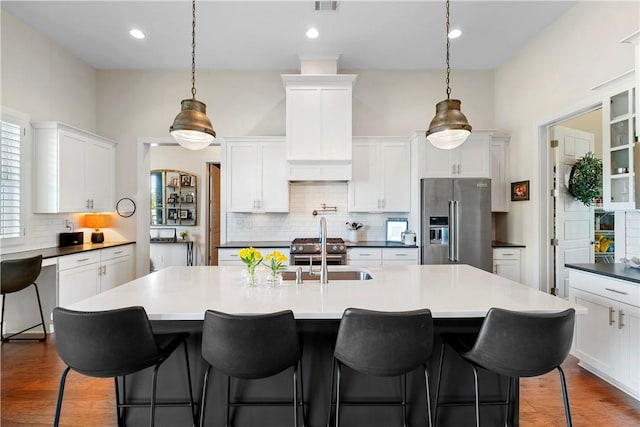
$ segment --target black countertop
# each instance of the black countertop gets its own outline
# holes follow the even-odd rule
[[[103,249],[111,247],[133,244],[136,242],[107,242],[99,244],[85,243],[86,244],[63,247],[55,247],[36,249],[26,251],[3,254],[0,256],[2,260],[11,260],[27,258],[39,255],[43,255],[43,259],[48,259],[68,255],[90,251]]]
[[[614,278],[629,281],[640,285],[640,269],[628,267],[622,263],[584,263],[582,264],[565,264],[565,267]]]
[[[499,241],[492,241],[492,248],[524,248],[527,246],[520,244],[516,244],[507,242]]]
[[[271,247],[280,248],[289,248],[291,244],[291,241],[233,241],[218,245],[218,248],[225,249],[225,248],[229,249],[250,247],[259,248],[267,248]],[[345,243],[348,248],[361,247],[393,248],[417,248],[417,245],[405,245],[399,242],[373,241],[365,241],[355,242],[345,241]]]

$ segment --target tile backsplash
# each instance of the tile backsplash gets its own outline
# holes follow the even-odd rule
[[[627,211],[625,216],[626,230],[626,258],[638,257],[640,258],[640,211]]]
[[[300,237],[315,237],[319,235],[319,224],[321,215],[325,216],[327,223],[327,233],[329,237],[341,237],[348,241],[349,233],[345,222],[360,222],[365,226],[359,230],[358,236],[359,240],[381,241],[385,240],[386,219],[390,217],[408,217],[408,213],[347,213],[348,186],[346,182],[296,182],[290,184],[290,213],[271,214],[227,213],[227,241],[288,241]],[[323,203],[328,207],[336,207],[336,212],[330,212],[322,213]],[[312,215],[314,210],[318,212],[317,216]],[[415,232],[416,226],[409,224]]]

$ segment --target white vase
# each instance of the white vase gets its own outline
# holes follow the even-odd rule
[[[349,241],[354,242],[358,242],[358,231],[356,230],[349,230],[349,238],[348,236]]]

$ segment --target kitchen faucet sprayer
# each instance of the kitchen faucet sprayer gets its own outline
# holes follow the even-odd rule
[[[321,252],[321,258],[320,281],[321,284],[327,284],[328,282],[327,254],[327,232],[326,219],[323,215],[320,220],[320,230]]]

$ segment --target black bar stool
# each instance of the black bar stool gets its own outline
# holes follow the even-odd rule
[[[196,425],[188,354],[186,340],[189,334],[185,332],[179,333],[154,334],[144,308],[139,306],[98,312],[80,312],[57,307],[52,311],[55,331],[56,349],[60,357],[67,365],[61,377],[54,423],[58,427],[66,378],[70,369],[91,377],[107,378],[111,377],[115,378],[116,410],[118,425],[124,425],[126,408],[135,407],[150,407],[150,426],[155,426],[155,407],[167,407],[184,406],[190,408],[190,424]],[[176,349],[182,343],[186,362],[189,396],[189,401],[156,403],[156,391],[157,373],[160,366]],[[153,365],[151,403],[126,403],[124,376],[143,370]],[[118,380],[118,376],[123,378],[123,395],[121,402]]]
[[[228,377],[227,386],[226,425],[230,425],[229,406],[241,406],[245,405],[268,406],[292,405],[294,412],[294,425],[298,427],[298,406],[302,406],[303,427],[305,423],[301,360],[301,352],[293,313],[289,310],[274,313],[257,315],[232,315],[207,309],[204,321],[202,343],[202,355],[208,365],[204,375],[200,420],[200,427],[205,425],[206,396],[211,366]],[[284,402],[230,401],[230,385],[231,377],[239,379],[253,379],[266,378],[281,372],[291,367],[293,368],[293,400]],[[300,402],[297,396],[298,378],[300,390]]]
[[[407,427],[406,398],[406,374],[421,366],[424,370],[426,390],[426,399],[428,415],[428,426],[432,425],[427,363],[433,351],[434,332],[431,312],[427,309],[403,312],[384,312],[353,308],[347,308],[343,314],[337,336],[332,367],[330,406],[327,427],[331,424],[334,376],[337,364],[335,415],[335,425],[338,427],[341,401],[340,392],[342,364],[357,372],[369,375],[387,377],[402,375],[402,401],[377,401],[373,402],[357,401],[341,402],[348,405],[402,405],[402,414],[403,426]]]
[[[2,299],[2,312],[0,316],[0,337],[2,342],[10,341],[29,340],[45,341],[47,336],[47,332],[42,311],[42,307],[37,284],[35,282],[41,271],[42,261],[42,255],[16,260],[8,260],[0,262],[0,279]],[[40,314],[41,322],[5,337],[3,331],[5,308],[5,300],[6,294],[18,292],[31,285],[34,286]],[[42,326],[43,330],[43,337],[39,338],[12,338],[38,326]]]
[[[440,358],[438,380],[436,390],[436,405],[434,417],[434,424],[437,420],[438,406],[452,406],[465,405],[465,402],[439,402],[440,382],[446,344],[450,345],[461,357],[470,363],[473,370],[475,391],[475,412],[476,426],[480,427],[480,405],[506,405],[505,426],[509,423],[511,389],[515,384],[515,378],[540,376],[557,368],[561,379],[566,421],[568,426],[572,425],[565,377],[561,365],[569,353],[573,339],[575,310],[570,309],[557,313],[525,313],[496,308],[490,308],[477,336],[442,334],[443,342]],[[506,402],[479,402],[478,367],[508,377]]]

